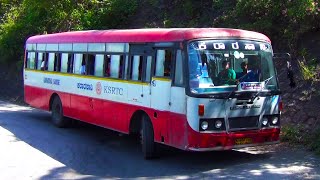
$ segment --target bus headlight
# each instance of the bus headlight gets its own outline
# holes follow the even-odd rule
[[[273,117],[272,122],[273,125],[276,125],[278,122],[279,118],[277,117]]]
[[[218,120],[215,122],[215,126],[218,130],[219,129],[222,127],[222,121]]]
[[[264,117],[262,120],[262,125],[266,126],[268,123],[268,118]]]
[[[207,121],[203,121],[201,124],[201,128],[204,130],[207,130],[208,128],[208,122]]]

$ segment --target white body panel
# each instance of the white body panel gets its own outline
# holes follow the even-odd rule
[[[199,132],[199,118],[224,118],[226,123],[228,118],[239,117],[244,117],[259,116],[260,118],[264,115],[279,114],[279,109],[278,105],[279,101],[279,95],[274,95],[276,96],[260,97],[255,99],[253,104],[245,105],[242,104],[238,105],[236,104],[240,101],[236,99],[217,99],[197,98],[187,97],[187,116],[188,122],[192,129]],[[199,117],[198,112],[198,104],[203,104],[205,108],[205,112],[204,116]]]
[[[186,105],[184,88],[175,87],[171,87],[171,81],[165,81],[157,80],[157,86],[152,88],[150,84],[129,82],[127,81],[115,80],[108,78],[104,79],[100,78],[91,78],[65,74],[48,73],[32,71],[24,71],[25,77],[24,84],[30,86],[61,92],[94,98],[129,104],[136,105],[162,111],[170,111],[181,114],[185,114],[186,110],[185,109]],[[172,102],[171,107],[169,104],[170,100]],[[176,97],[171,97],[171,93]]]
[[[152,79],[151,86],[151,108],[157,109],[163,111],[169,111],[170,106],[171,88],[171,80],[166,80]]]

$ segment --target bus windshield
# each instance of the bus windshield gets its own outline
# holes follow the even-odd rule
[[[188,45],[189,85],[191,92],[195,94],[201,94],[224,93],[236,90],[239,91],[263,91],[278,90],[278,84],[275,69],[272,58],[272,49],[270,44],[265,42],[244,40],[201,40],[199,41],[191,41]]]

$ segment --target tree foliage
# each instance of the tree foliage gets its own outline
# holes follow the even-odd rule
[[[23,46],[26,39],[32,35],[77,30],[100,29],[130,28],[129,23],[135,27],[225,27],[246,29],[261,32],[275,40],[277,48],[286,49],[296,49],[298,38],[305,32],[315,31],[320,29],[320,3],[316,0],[301,0],[297,1],[291,0],[220,0],[201,0],[197,1],[189,0],[176,0],[168,1],[146,0],[52,0],[45,1],[32,0],[0,0],[0,61],[17,61],[22,59],[23,53]],[[148,8],[143,17],[135,16]]]
[[[282,40],[281,44],[285,45],[289,45],[289,48],[294,49],[297,45],[297,41],[300,35],[313,30],[320,29],[319,19],[320,5],[317,0],[298,0],[300,1],[286,0],[282,1],[278,0],[240,0],[235,4],[235,8],[225,12],[222,16],[218,17],[214,20],[214,25],[240,28],[258,31],[266,34],[273,39]],[[219,2],[223,0],[215,0]]]
[[[26,39],[32,35],[76,30],[99,29],[120,28],[125,26],[127,18],[136,11],[137,4],[136,0],[129,1],[123,0],[51,0],[47,1],[31,0],[16,0],[12,1],[6,0],[2,0],[0,3],[1,7],[0,12],[1,21],[4,22],[0,26],[0,56],[2,61],[16,61],[21,60],[23,53],[23,46]]]

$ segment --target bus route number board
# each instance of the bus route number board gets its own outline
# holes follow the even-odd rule
[[[243,90],[246,91],[251,90],[255,90],[255,91],[263,89],[263,85],[262,83],[252,82],[241,82],[239,88],[239,90]]]

